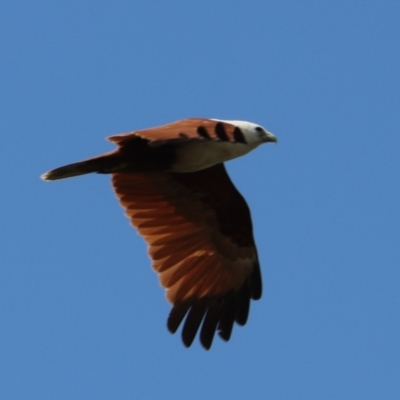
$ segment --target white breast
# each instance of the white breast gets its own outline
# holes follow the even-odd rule
[[[212,166],[244,155],[254,149],[259,144],[252,145],[239,143],[221,142],[206,141],[202,142],[197,141],[189,142],[180,145],[177,151],[177,161],[172,166],[171,171],[176,172],[192,172],[204,169]]]

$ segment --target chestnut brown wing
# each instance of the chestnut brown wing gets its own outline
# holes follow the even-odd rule
[[[254,244],[250,214],[247,204],[230,180],[223,164],[218,164],[210,168],[192,173],[147,172],[143,173],[113,173],[112,182],[116,193],[130,220],[149,245],[149,253],[153,263],[153,267],[158,274],[162,285],[166,290],[167,298],[173,305],[168,321],[168,329],[174,333],[186,316],[182,332],[182,337],[185,345],[190,346],[201,324],[200,339],[203,346],[209,350],[216,330],[224,340],[229,340],[234,322],[243,325],[247,322],[250,299],[259,299],[261,295],[261,278],[256,249]]]
[[[111,141],[121,146],[134,137],[138,137],[154,142],[164,142],[170,140],[203,140],[228,141],[234,143],[246,143],[245,138],[241,130],[234,125],[226,122],[207,119],[193,118],[178,121],[168,124],[148,129],[135,131],[129,133],[117,135],[107,138]]]

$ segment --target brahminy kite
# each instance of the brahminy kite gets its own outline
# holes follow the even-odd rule
[[[187,348],[191,345],[200,327],[200,342],[205,349],[210,349],[216,330],[224,341],[229,341],[234,323],[245,326],[249,313],[250,299],[259,300],[262,292],[261,273],[253,236],[250,212],[245,200],[232,183],[222,162],[244,155],[263,143],[277,142],[277,138],[261,126],[250,122],[195,118],[191,118],[161,126],[114,136],[107,138],[118,146],[116,150],[84,161],[57,168],[42,175],[43,180],[56,180],[89,173],[111,174],[113,188],[130,221],[147,242],[153,268],[158,273],[161,284],[166,290],[166,297],[173,304],[167,323],[168,331],[175,333],[185,317],[182,332],[183,343]]]

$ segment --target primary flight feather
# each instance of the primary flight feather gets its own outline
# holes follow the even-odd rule
[[[260,126],[250,122],[192,118],[157,127],[114,136],[108,139],[119,146],[116,150],[84,161],[57,168],[42,175],[43,180],[56,180],[94,172],[112,175],[112,185],[127,216],[147,242],[154,269],[159,275],[161,284],[166,290],[167,298],[173,305],[167,324],[169,330],[174,334],[184,319],[182,337],[185,346],[190,347],[200,327],[200,341],[204,348],[210,349],[216,330],[226,342],[230,338],[234,322],[244,326],[247,321],[251,299],[256,300],[261,297],[262,288],[260,268],[253,236],[250,212],[244,199],[232,183],[222,162],[244,155],[264,142],[278,142],[275,136]]]

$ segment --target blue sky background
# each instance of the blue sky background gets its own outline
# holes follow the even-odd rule
[[[0,199],[0,399],[11,399],[400,399],[400,3],[396,1],[201,1],[70,1],[2,2],[0,17],[1,184]],[[230,175],[251,206],[264,281],[264,297],[252,305],[249,321],[245,328],[236,327],[229,344],[216,339],[210,352],[203,351],[197,340],[190,350],[183,347],[180,336],[168,334],[165,325],[169,307],[148,259],[145,244],[128,223],[111,190],[108,176],[93,175],[51,183],[42,182],[38,176],[47,170],[113,149],[103,138],[113,134],[157,125],[192,116],[251,120],[277,134],[280,144],[263,146],[251,154],[228,164]]]

